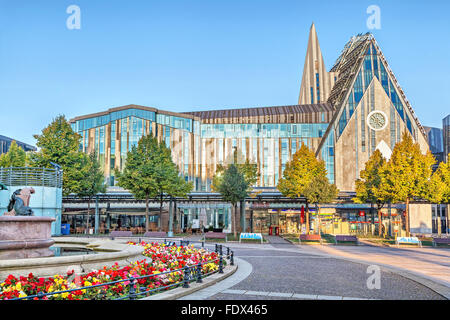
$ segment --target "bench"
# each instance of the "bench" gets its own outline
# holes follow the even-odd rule
[[[357,236],[347,235],[335,235],[335,244],[337,245],[339,241],[344,242],[356,242],[354,243],[358,244],[358,240]]]
[[[320,234],[300,234],[299,237],[299,243],[300,245],[302,241],[319,241],[321,245],[322,243],[322,239]]]
[[[450,238],[433,238],[433,239],[432,243],[434,247],[435,247],[440,244],[449,245],[450,245]]]
[[[396,244],[398,247],[401,243],[406,244],[416,244],[422,247],[422,242],[416,237],[396,237]]]
[[[146,237],[150,237],[163,238],[167,237],[167,236],[166,232],[149,231],[145,232],[143,236]]]
[[[227,238],[227,234],[222,232],[208,232],[204,234],[204,240],[209,239],[225,239],[226,242]]]
[[[110,234],[111,237],[130,237],[132,236],[132,232],[130,231],[112,231]]]

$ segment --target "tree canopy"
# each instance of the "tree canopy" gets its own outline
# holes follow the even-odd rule
[[[385,198],[378,192],[381,184],[382,173],[386,164],[386,160],[377,148],[366,163],[365,167],[360,173],[360,179],[356,179],[356,196],[354,199],[355,202],[360,203],[370,203],[385,202]]]
[[[79,150],[81,142],[81,136],[73,131],[69,123],[66,119],[64,115],[59,115],[39,134],[33,135],[37,141],[36,145],[41,149],[37,152],[31,153],[30,160],[30,165],[36,167],[41,167],[52,168],[51,162],[55,163],[61,166],[63,171],[63,194],[67,195],[71,193],[79,194],[83,188],[82,183],[84,177],[83,173],[83,169],[86,163],[86,155]]]
[[[413,197],[422,198],[426,198],[429,191],[430,184],[430,180],[432,173],[432,167],[436,160],[428,149],[427,154],[421,154],[420,145],[416,142],[414,143],[411,136],[405,131],[402,136],[402,140],[395,145],[391,157],[384,167],[380,184],[377,193],[378,196],[386,199],[392,199],[392,202],[402,202],[406,203],[406,230],[409,235],[409,202]]]
[[[233,219],[233,226],[234,236],[236,237],[237,228],[236,227],[236,206],[238,202],[244,201],[248,194],[249,185],[247,180],[245,178],[244,173],[240,171],[236,165],[230,164],[225,170],[221,176],[219,183],[216,186],[217,190],[222,196],[223,200],[232,204],[234,210]]]
[[[302,143],[300,149],[293,155],[293,159],[287,163],[281,179],[280,177],[277,187],[278,189],[284,196],[292,198],[298,198],[304,195],[304,190],[316,176],[326,176],[326,170],[324,161],[317,159],[314,152]]]
[[[180,176],[177,166],[172,160],[171,151],[163,142],[159,143],[155,137],[148,135],[142,137],[139,141],[137,146],[133,146],[130,152],[128,152],[123,172],[116,172],[117,179],[120,186],[130,191],[138,199],[146,199],[146,228],[148,231],[148,199],[159,197],[160,201],[160,213],[161,215],[163,202],[167,197],[174,196],[184,196],[192,190],[192,183],[186,182],[184,178]]]
[[[27,157],[26,153],[22,148],[17,145],[16,141],[13,140],[9,148],[8,152],[0,155],[0,167],[25,167],[27,162]]]
[[[249,189],[257,183],[258,177],[258,171],[257,164],[249,162],[249,159],[244,158],[241,152],[237,148],[233,153],[233,154],[226,158],[223,164],[218,164],[216,170],[215,174],[213,177],[211,187],[212,190],[218,192],[218,187],[220,184],[224,173],[231,164],[234,164],[238,170],[238,171],[242,173],[247,184]]]
[[[445,203],[450,203],[450,163],[441,162],[438,167],[438,168],[433,174],[430,180],[428,194],[424,197],[428,200],[433,203],[438,203],[436,204]]]

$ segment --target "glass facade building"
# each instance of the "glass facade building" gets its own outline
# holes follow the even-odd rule
[[[436,169],[440,162],[444,161],[443,134],[443,130],[439,128],[429,127],[424,127],[425,131],[427,134],[428,139],[428,143],[430,147],[430,150],[434,157],[436,158],[437,162],[435,165]]]
[[[449,160],[450,159],[448,159],[450,151],[450,115],[449,115],[443,119],[443,134],[442,132],[443,138],[443,144],[444,160],[447,164]]]
[[[239,161],[247,160],[258,165],[259,177],[256,187],[275,187],[287,163],[303,143],[315,151],[328,125],[327,120],[331,118],[331,108],[325,104],[313,106],[290,106],[257,108],[261,113],[261,118],[250,113],[255,109],[248,109],[236,117],[230,117],[237,110],[230,110],[214,116],[214,121],[210,121],[210,112],[181,113],[175,114],[148,107],[133,105],[110,109],[106,112],[79,117],[71,120],[72,129],[82,136],[80,149],[87,153],[96,152],[110,186],[115,186],[114,169],[122,170],[125,163],[127,154],[143,135],[151,134],[171,148],[174,162],[178,165],[180,172],[188,181],[193,181],[196,191],[210,191],[211,180],[218,165],[226,163],[235,149],[239,155]],[[331,181],[333,181],[333,146],[328,144],[327,152],[323,153]],[[331,138],[326,143],[333,143]]]
[[[10,147],[12,142],[15,141],[17,145],[23,149],[25,151],[35,151],[37,150],[36,147],[30,145],[16,140],[2,135],[0,135],[0,154],[7,153]]]

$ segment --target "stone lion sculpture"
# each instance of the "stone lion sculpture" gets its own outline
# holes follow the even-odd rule
[[[22,188],[24,189],[19,189],[15,191],[12,195],[9,203],[7,208],[8,212],[4,215],[16,216],[14,215],[21,216],[34,216],[33,210],[29,207],[29,203],[31,196],[36,191],[32,188]]]

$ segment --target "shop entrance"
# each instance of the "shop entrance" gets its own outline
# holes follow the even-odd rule
[[[264,210],[254,210],[252,219],[253,226],[252,230],[255,232],[261,233],[269,235],[280,235],[290,233],[299,233],[301,230],[301,210],[293,209],[268,209]]]

